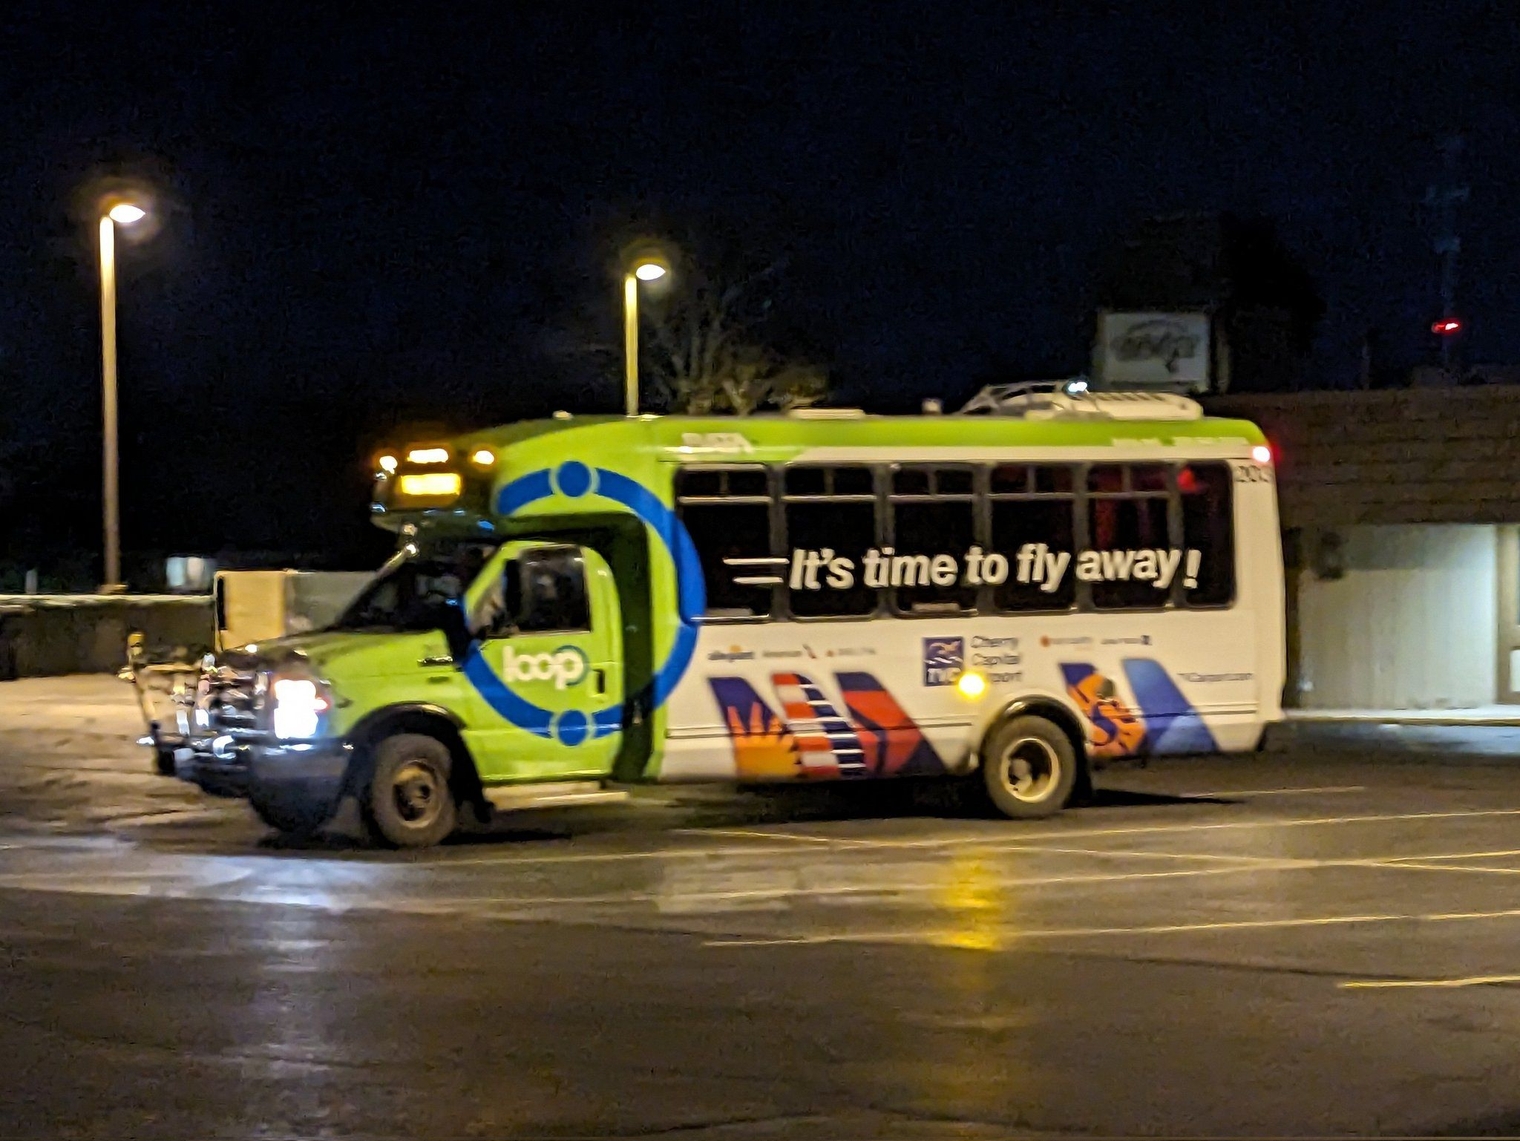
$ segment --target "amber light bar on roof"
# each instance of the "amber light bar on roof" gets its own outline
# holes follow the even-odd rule
[[[423,498],[451,498],[459,496],[462,489],[462,478],[458,472],[428,472],[402,474],[398,481],[398,492],[402,497]]]

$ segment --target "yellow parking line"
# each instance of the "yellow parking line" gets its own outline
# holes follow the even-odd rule
[[[1130,927],[1105,927],[1050,929],[1015,933],[1018,937],[1035,938],[1054,938],[1123,935],[1174,934],[1216,931],[1270,929],[1392,923],[1422,923],[1471,921],[1520,918],[1520,908],[1480,912],[1367,914],[1273,919],[1220,921],[1186,924],[1167,924]]]
[[[860,842],[847,838],[836,838],[815,836],[806,834],[736,829],[678,829],[673,831],[683,835],[701,836],[736,837],[740,838],[789,841],[808,844],[834,846],[849,846]]]
[[[1520,868],[1510,868],[1479,865],[1428,863],[1415,858],[1387,861],[1367,861],[1367,865],[1385,868],[1467,873],[1510,875],[1520,875]]]
[[[1405,860],[1439,861],[1499,857],[1520,856],[1520,849],[1507,849],[1445,854],[1417,855],[1406,857],[1386,857],[1391,861]]]
[[[1453,988],[1520,983],[1520,974],[1475,976],[1463,978],[1413,980],[1370,979],[1343,981],[1337,984],[1340,989],[1392,989],[1415,988]]]
[[[1118,927],[1031,929],[1010,928],[996,933],[995,938],[1000,946],[1011,947],[1022,941],[1071,939],[1094,937],[1187,934],[1221,931],[1262,930],[1372,924],[1474,921],[1520,918],[1520,908],[1495,911],[1412,914],[1369,914]],[[910,942],[928,944],[942,943],[945,936],[932,932],[908,933],[885,933],[745,939],[716,939],[705,942],[704,946],[719,947],[762,946],[833,942]]]
[[[1007,837],[984,833],[975,835],[916,839],[883,839],[853,838],[828,841],[847,847],[916,850],[974,846],[993,851],[1025,847],[1029,841],[1050,839],[1067,840],[1097,837],[1202,832],[1434,820],[1497,818],[1520,816],[1520,808],[1479,810],[1261,819],[1145,825],[1103,828],[1047,828],[1019,832],[1017,823],[1009,822]],[[710,830],[692,829],[688,833],[697,835]],[[769,838],[779,834],[756,833]]]
[[[1326,786],[1277,789],[1190,791],[1177,794],[1184,797],[1253,797],[1318,794],[1338,794],[1365,791],[1367,786]]]
[[[1520,808],[1434,812],[1354,815],[1213,822],[1202,822],[1091,829],[1052,829],[1027,833],[1016,842],[1034,839],[1065,839],[1117,835],[1161,834],[1179,832],[1191,833],[1226,830],[1279,828],[1426,820],[1507,817],[1520,816]],[[949,837],[942,839],[907,841],[860,841],[875,846],[913,848],[975,844],[996,845],[996,841],[985,837]]]

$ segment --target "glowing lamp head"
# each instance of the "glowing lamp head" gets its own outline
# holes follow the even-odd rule
[[[988,686],[987,679],[982,673],[972,670],[966,670],[961,673],[954,684],[960,695],[969,700],[975,700],[984,695]]]
[[[1258,463],[1263,464],[1271,463],[1272,457],[1272,453],[1270,447],[1264,444],[1254,445],[1251,451],[1252,458]]]
[[[396,456],[390,454],[386,454],[379,457],[377,461],[378,468],[387,475],[392,475],[397,471],[398,465],[398,461]]]
[[[1462,331],[1462,322],[1455,318],[1445,318],[1434,322],[1430,330],[1437,335],[1452,335]]]
[[[114,222],[121,225],[130,225],[142,220],[146,215],[146,211],[142,208],[129,202],[120,202],[111,207],[108,212],[109,218]]]
[[[320,716],[329,709],[329,703],[325,694],[315,681],[302,678],[279,678],[273,684],[273,728],[276,736],[283,739],[299,739],[316,737],[320,730]]]
[[[639,280],[647,282],[657,280],[664,276],[667,271],[665,266],[653,261],[645,261],[635,267],[634,274]]]

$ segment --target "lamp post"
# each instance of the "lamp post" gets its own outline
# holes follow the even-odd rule
[[[625,393],[626,415],[635,417],[638,413],[639,395],[638,367],[638,281],[655,281],[667,274],[667,267],[661,262],[651,258],[640,261],[626,276],[624,282],[625,336]]]
[[[115,311],[116,307],[115,225],[133,225],[146,216],[146,210],[129,202],[117,202],[103,214],[99,223],[103,384],[103,504],[105,549],[103,593],[114,593],[125,589],[121,583],[118,467],[117,376]]]

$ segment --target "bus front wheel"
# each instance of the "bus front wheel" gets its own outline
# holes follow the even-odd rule
[[[1061,810],[1071,797],[1078,776],[1078,760],[1070,738],[1053,722],[1035,715],[1013,717],[995,728],[983,744],[981,770],[985,791],[993,806],[1005,816],[1017,819],[1033,819],[1047,817]]]
[[[436,845],[454,831],[458,814],[450,783],[452,757],[448,746],[434,737],[415,733],[402,733],[382,739],[374,748],[372,772],[369,786],[361,801],[367,823],[384,841],[397,847],[416,848]]]

